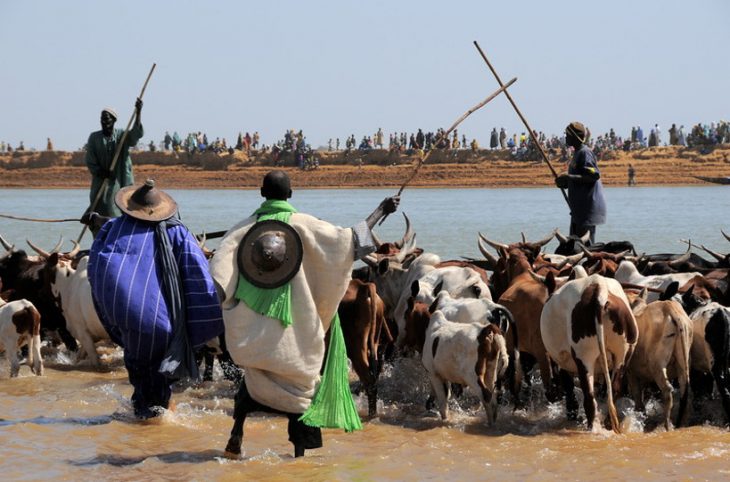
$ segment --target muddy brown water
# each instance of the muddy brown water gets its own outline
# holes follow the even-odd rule
[[[26,365],[21,368],[21,377],[9,380],[7,360],[0,360],[0,472],[3,480],[63,479],[68,480],[232,480],[244,477],[259,480],[430,480],[539,479],[604,480],[613,478],[664,479],[727,479],[730,475],[730,432],[722,427],[723,416],[718,402],[712,401],[691,416],[693,426],[668,432],[661,428],[661,407],[656,402],[649,403],[647,415],[634,413],[628,400],[619,400],[625,433],[619,436],[607,431],[587,433],[583,424],[567,421],[561,404],[546,404],[537,381],[529,393],[529,409],[515,412],[504,401],[495,427],[487,428],[476,399],[467,392],[460,400],[451,402],[451,420],[443,422],[423,405],[429,385],[416,359],[401,359],[383,370],[378,418],[365,421],[363,431],[347,434],[337,430],[324,430],[324,448],[308,451],[304,458],[294,459],[286,435],[286,418],[257,414],[247,418],[242,459],[233,461],[222,456],[232,423],[234,384],[224,380],[217,368],[215,381],[176,385],[173,397],[176,407],[151,423],[135,422],[129,402],[131,392],[119,348],[101,347],[103,368],[96,370],[85,361],[75,363],[74,356],[45,346],[46,372],[42,377],[33,376]],[[361,415],[367,413],[365,397],[356,396]]]

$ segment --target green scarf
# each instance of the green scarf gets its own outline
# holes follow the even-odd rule
[[[345,342],[340,323],[339,317],[336,312],[330,326],[330,343],[321,380],[312,402],[307,410],[300,418],[305,424],[315,427],[334,428],[341,428],[348,432],[362,429],[362,425],[353,399],[349,389],[348,368]],[[291,288],[289,283],[275,289],[263,289],[254,286],[239,274],[239,281],[235,296],[253,310],[265,316],[281,321],[284,329],[292,324],[291,304]],[[254,212],[260,221],[272,219],[288,223],[292,213],[298,211],[285,200],[267,200]]]
[[[287,283],[279,287],[270,289],[259,288],[255,286],[239,274],[239,281],[235,295],[236,299],[242,300],[249,308],[258,313],[271,318],[279,320],[285,328],[291,325],[292,321],[291,310],[291,285]],[[267,200],[253,213],[258,216],[258,221],[275,220],[288,223],[292,213],[298,212],[291,204],[283,200]]]

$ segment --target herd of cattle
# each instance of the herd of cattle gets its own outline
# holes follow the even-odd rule
[[[406,216],[406,232],[399,242],[380,243],[376,253],[365,258],[365,267],[356,269],[339,309],[348,355],[367,395],[369,416],[376,415],[378,378],[384,363],[399,355],[418,354],[432,386],[432,398],[442,418],[447,420],[449,391],[466,386],[479,397],[490,425],[496,420],[498,395],[507,394],[516,408],[524,407],[521,394],[531,370],[538,369],[549,402],[565,400],[567,417],[577,418],[578,404],[574,392],[574,377],[579,379],[589,429],[599,424],[593,377],[605,384],[609,427],[619,433],[620,428],[614,399],[628,393],[642,410],[645,394],[661,394],[665,428],[670,429],[675,385],[680,399],[674,426],[687,422],[690,392],[696,405],[718,393],[728,421],[730,414],[730,256],[699,246],[714,259],[710,261],[692,252],[691,241],[685,254],[639,255],[627,241],[590,245],[587,238],[565,237],[557,231],[537,242],[498,243],[480,234],[477,242],[484,259],[445,261],[416,247],[416,237]],[[55,332],[69,350],[79,350],[95,365],[100,364],[94,342],[109,339],[94,309],[86,268],[88,257],[76,247],[68,253],[59,252],[61,242],[49,253],[29,243],[38,255],[29,255],[0,237],[5,252],[0,258],[0,344],[10,362],[10,376],[17,376],[19,368],[18,348],[28,343],[27,361],[36,375],[42,374],[41,335]],[[560,242],[554,255],[542,251],[554,237]]]

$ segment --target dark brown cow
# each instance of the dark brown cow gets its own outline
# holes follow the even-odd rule
[[[385,320],[383,302],[377,294],[375,284],[354,279],[349,282],[348,288],[338,308],[338,312],[345,341],[348,357],[351,361],[353,369],[357,374],[368,397],[368,413],[371,417],[376,415],[377,409],[377,379],[379,375],[382,361],[379,351],[381,336],[389,343],[393,342]]]

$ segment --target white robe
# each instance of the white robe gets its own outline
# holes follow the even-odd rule
[[[235,362],[244,368],[247,388],[254,400],[269,407],[289,413],[303,413],[309,406],[318,384],[325,350],[324,336],[348,286],[355,254],[355,248],[352,229],[338,227],[303,213],[292,213],[289,223],[299,234],[303,245],[303,257],[300,271],[291,279],[292,309],[293,323],[285,329],[280,321],[255,313],[243,302],[234,297],[240,276],[236,256],[239,245],[243,237],[256,221],[255,215],[247,218],[228,231],[210,263],[211,274],[224,290],[225,296],[222,304],[227,346]]]

